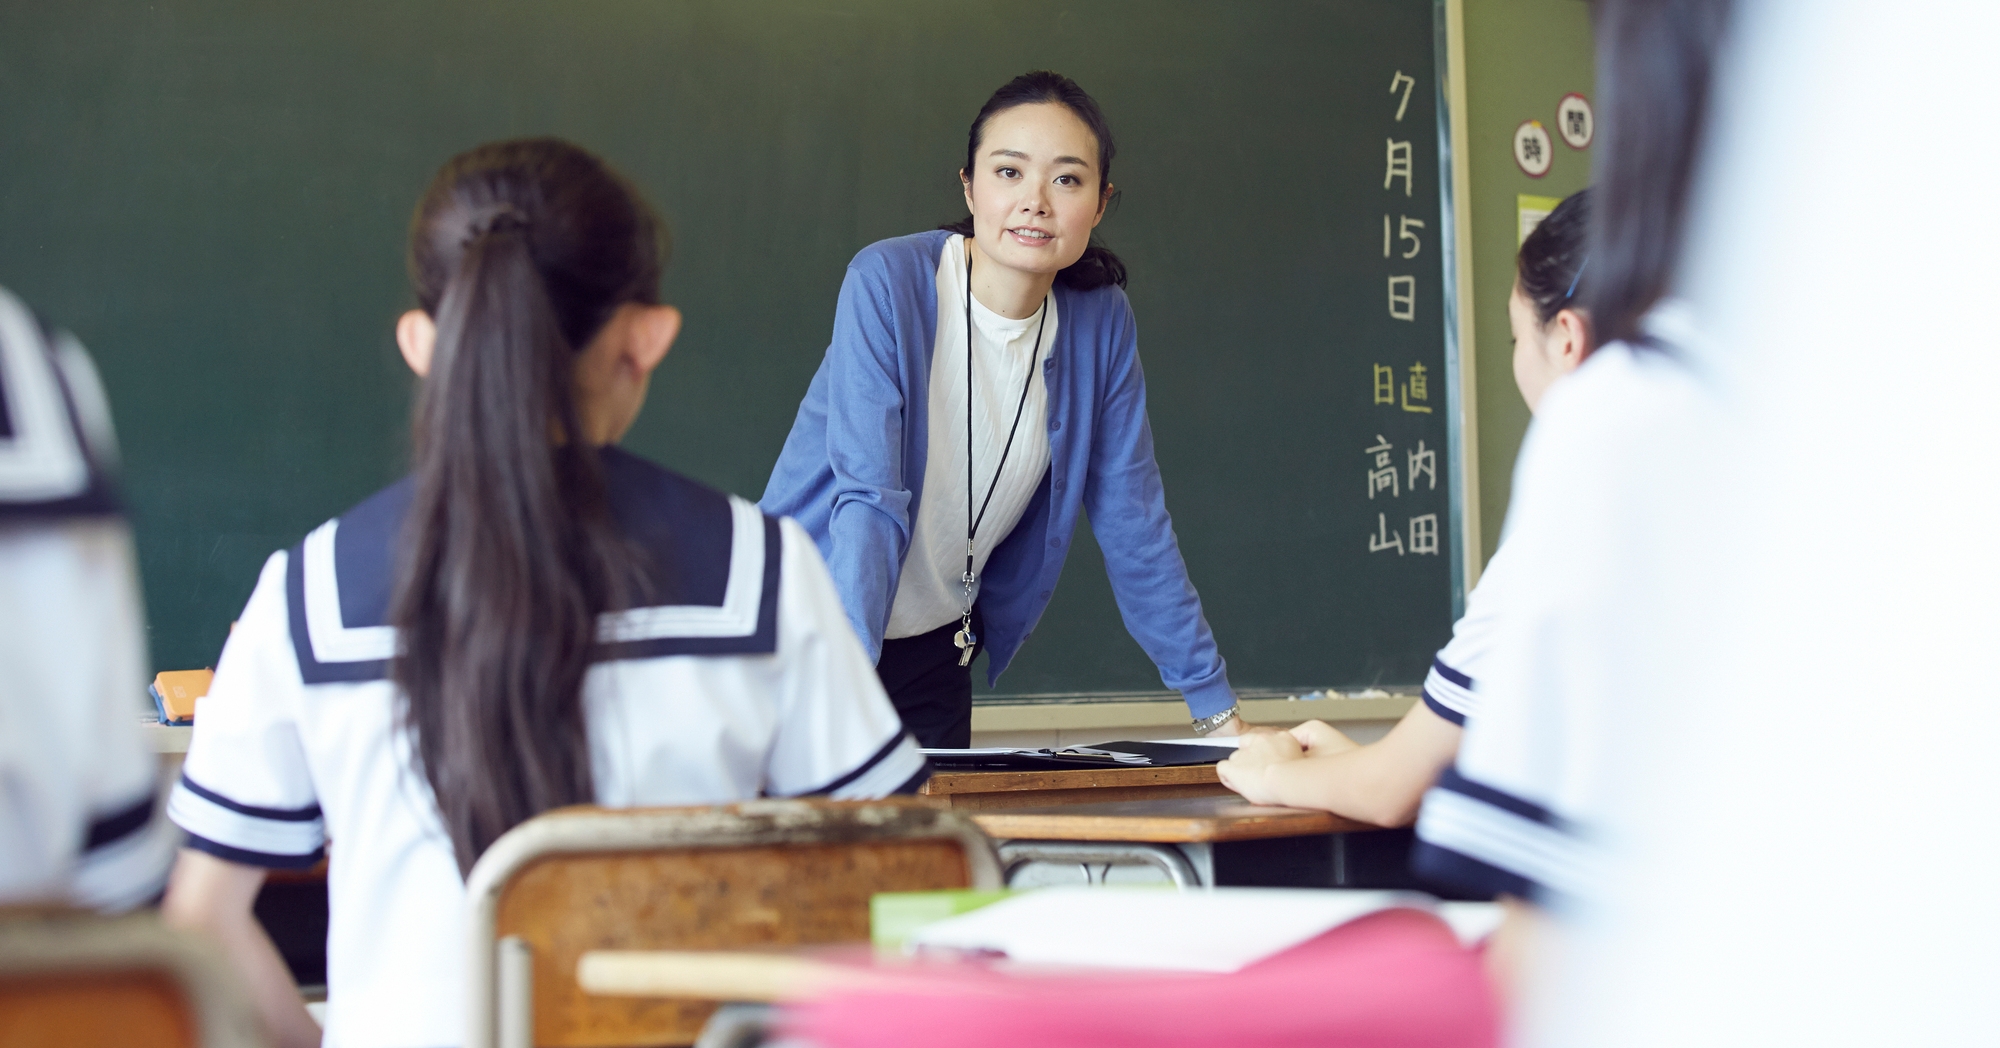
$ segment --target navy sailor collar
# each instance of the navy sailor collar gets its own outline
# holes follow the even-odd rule
[[[651,596],[649,605],[600,615],[595,661],[643,659],[674,655],[768,654],[775,651],[781,548],[778,523],[745,500],[715,491],[613,446],[601,453],[615,521],[639,552]],[[304,684],[385,680],[397,641],[389,616],[399,536],[413,493],[413,480],[405,478],[315,529],[287,553],[286,584],[291,638]]]

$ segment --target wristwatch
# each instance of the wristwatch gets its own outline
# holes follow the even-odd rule
[[[1191,721],[1192,730],[1199,736],[1207,736],[1232,719],[1240,715],[1240,705],[1232,704],[1229,708],[1207,717],[1195,719]]]

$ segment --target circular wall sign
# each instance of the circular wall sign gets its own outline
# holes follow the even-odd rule
[[[1551,137],[1544,125],[1535,120],[1528,120],[1518,126],[1513,137],[1514,158],[1522,171],[1533,178],[1543,177],[1549,171],[1553,157]]]
[[[1588,99],[1577,93],[1565,94],[1559,102],[1556,117],[1558,132],[1569,147],[1580,150],[1589,147],[1594,137],[1594,112]]]

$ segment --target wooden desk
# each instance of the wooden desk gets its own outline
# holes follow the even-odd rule
[[[1411,831],[1379,828],[1324,812],[1250,805],[1232,795],[1224,797],[1176,797],[973,812],[970,818],[998,842],[1002,863],[1009,875],[1030,863],[1082,865],[1092,883],[1103,880],[1096,866],[1151,865],[1181,887],[1216,886],[1420,888],[1407,870]]]
[[[1379,830],[1375,826],[1321,811],[1252,805],[1233,795],[1149,799],[973,813],[972,820],[991,837],[1002,839],[1026,838],[1069,841],[1167,843],[1211,843]]]
[[[954,810],[972,812],[1109,802],[1185,798],[1234,798],[1234,794],[1221,784],[1213,764],[1182,767],[1145,767],[1036,771],[939,771],[919,790],[921,796],[938,798]]]

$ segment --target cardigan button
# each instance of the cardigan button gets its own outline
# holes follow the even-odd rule
[[[1050,540],[1050,544],[1051,548],[1060,548],[1062,544],[1062,541],[1060,537],[1052,537]]]
[[[1062,427],[1061,421],[1059,420],[1051,420],[1050,427],[1051,431],[1060,431]]]

